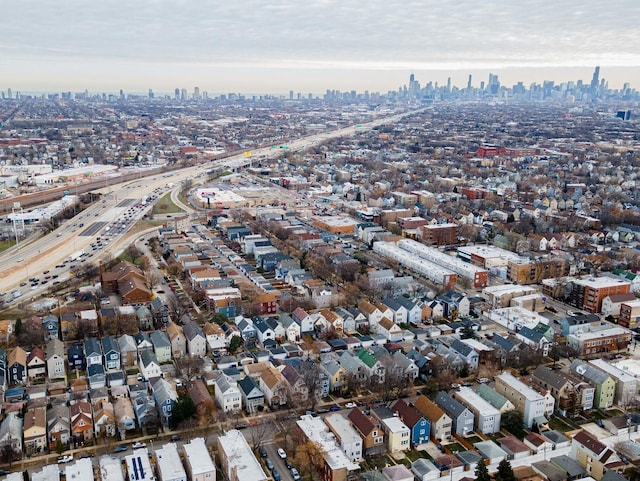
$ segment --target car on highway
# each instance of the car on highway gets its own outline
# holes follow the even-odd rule
[[[58,457],[57,462],[59,464],[65,464],[70,462],[73,461],[73,455],[69,454],[70,455],[65,455]]]
[[[145,448],[146,447],[146,443],[142,442],[135,442],[132,444],[132,448],[135,449]]]
[[[286,459],[287,457],[287,455],[284,449],[280,448],[277,451],[278,456],[282,459]]]
[[[115,448],[113,452],[116,453],[124,452],[128,450],[128,447],[122,443]]]
[[[17,262],[23,262],[24,260],[24,258],[19,258],[18,257]]]

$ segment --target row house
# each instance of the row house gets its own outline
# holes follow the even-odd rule
[[[71,439],[71,424],[70,411],[66,404],[59,405],[54,405],[46,411],[46,420],[48,435],[48,445],[50,450],[55,450],[57,444],[60,443],[65,446],[69,445]]]
[[[0,449],[4,450],[10,448],[15,452],[22,453],[23,451],[22,439],[23,435],[23,419],[16,411],[7,413],[0,426]]]
[[[182,327],[177,324],[173,322],[168,322],[166,329],[166,333],[168,336],[171,344],[172,356],[173,358],[177,358],[182,357],[186,354],[186,338],[183,331]]]
[[[204,357],[206,354],[206,345],[207,347],[206,339],[202,330],[198,324],[194,321],[189,321],[183,326],[183,330],[187,345],[187,351],[190,357]]]
[[[411,434],[410,439],[412,448],[416,448],[426,445],[429,441],[430,437],[430,423],[415,406],[408,404],[403,400],[399,399],[392,404],[391,408],[399,418],[410,430]]]
[[[206,305],[208,310],[225,315],[229,318],[233,318],[241,314],[241,293],[239,288],[224,287],[226,288],[206,289],[205,299]]]
[[[227,352],[228,346],[224,331],[218,324],[211,322],[206,322],[202,328],[206,341],[209,350],[213,356],[218,356]]]
[[[534,372],[532,378],[533,382],[550,391],[555,400],[558,411],[565,415],[569,412],[573,413],[579,410],[588,410],[593,408],[595,389],[587,383],[584,382],[567,373],[559,373],[551,369],[544,366],[539,366]]]
[[[242,404],[247,414],[254,414],[259,411],[264,404],[265,397],[255,381],[251,376],[246,376],[238,382],[238,388],[239,388],[242,400]]]
[[[205,417],[214,412],[215,407],[215,403],[204,382],[205,381],[198,379],[186,382],[187,391],[195,406],[197,417]]]
[[[103,436],[110,438],[114,437],[116,433],[117,423],[113,404],[107,400],[101,399],[93,403],[94,430],[96,438]]]
[[[259,379],[259,385],[260,389],[264,394],[265,402],[271,407],[278,407],[286,404],[288,400],[288,390],[287,385],[280,372],[274,367],[270,366],[263,370]]]
[[[454,392],[453,397],[467,408],[473,413],[475,421],[475,428],[483,434],[493,434],[500,431],[501,414],[500,411],[470,388],[466,387],[462,387],[458,391]]]
[[[598,409],[607,409],[612,407],[614,403],[616,390],[616,383],[607,373],[588,363],[579,359],[575,359],[571,364],[569,368],[570,372],[590,384],[595,388],[594,399],[594,407]]]
[[[372,408],[371,412],[373,416],[380,424],[385,435],[387,451],[393,454],[408,450],[410,447],[411,430],[396,414],[396,413],[384,405],[383,407]]]
[[[494,389],[503,396],[512,402],[516,409],[523,414],[523,421],[526,427],[530,429],[535,424],[539,426],[546,424],[545,414],[547,405],[545,397],[535,390],[508,372],[505,372],[495,377],[496,384]]]
[[[172,358],[172,350],[171,343],[168,336],[165,332],[159,331],[154,331],[148,336],[153,346],[153,350],[156,356],[157,361],[161,364],[171,362]]]
[[[464,437],[473,432],[474,428],[474,414],[463,404],[456,400],[447,393],[441,390],[436,397],[435,402],[452,420],[452,427],[455,434]]]
[[[288,385],[288,394],[290,403],[295,406],[304,405],[308,399],[309,394],[307,384],[303,378],[292,365],[288,364],[280,369],[280,372],[283,379]]]
[[[171,418],[174,404],[178,401],[178,396],[173,387],[169,382],[162,378],[158,377],[151,380],[151,388],[156,407],[157,407],[163,426],[171,426]]]
[[[28,379],[44,379],[46,376],[46,357],[45,353],[43,349],[39,347],[34,347],[29,353],[27,357],[27,361]]]
[[[242,398],[240,390],[237,383],[227,376],[222,373],[215,381],[214,395],[217,403],[221,410],[226,413],[239,413],[242,407]]]
[[[94,429],[91,405],[90,405],[88,401],[77,400],[70,405],[71,432],[73,441],[75,446],[83,445],[84,443],[93,439]]]
[[[101,341],[102,346],[102,350],[104,358],[104,366],[108,371],[113,370],[117,370],[122,368],[121,356],[120,347],[118,341],[114,337],[110,336],[105,336]]]
[[[45,352],[47,373],[49,381],[53,381],[57,379],[66,379],[66,372],[64,354],[64,343],[55,337],[47,343]]]
[[[415,406],[426,420],[430,422],[430,434],[432,439],[439,443],[444,440],[450,440],[452,437],[452,428],[453,422],[451,417],[439,406],[424,395],[420,395],[416,401]]]
[[[137,364],[138,356],[137,346],[135,340],[132,336],[127,334],[123,334],[123,335],[117,338],[118,345],[120,350],[120,356],[122,367],[126,369],[132,367]]]
[[[32,456],[45,452],[47,445],[47,412],[45,406],[28,409],[25,413],[23,423],[23,440],[24,452],[26,456]]]
[[[8,381],[9,385],[25,384],[27,380],[27,353],[25,350],[18,346],[10,352],[7,358],[7,363]]]
[[[347,416],[353,427],[358,433],[362,439],[363,443],[363,451],[366,456],[378,454],[385,450],[385,443],[384,432],[379,422],[371,416],[364,414],[359,408],[353,408]]]

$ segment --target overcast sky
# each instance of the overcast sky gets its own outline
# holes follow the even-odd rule
[[[138,91],[172,92],[175,87],[191,89],[197,85],[201,91],[258,93],[321,92],[328,89],[386,91],[405,84],[411,71],[423,84],[428,80],[444,82],[450,75],[454,84],[465,87],[468,73],[474,73],[474,86],[487,79],[489,71],[499,74],[501,82],[556,80],[590,80],[595,65],[601,65],[601,76],[610,80],[610,87],[620,88],[625,80],[640,89],[640,0],[436,0],[128,0],[3,0],[0,42],[0,90],[27,91],[59,90]]]

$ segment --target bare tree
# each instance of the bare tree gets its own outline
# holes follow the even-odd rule
[[[249,430],[250,440],[253,447],[254,451],[258,451],[262,447],[266,440],[270,438],[270,434],[269,423],[261,422],[255,426],[251,426]]]
[[[161,280],[161,276],[158,272],[154,270],[150,270],[146,275],[146,279],[150,289],[153,290],[155,286],[159,284]]]
[[[192,379],[197,374],[201,371],[203,364],[202,358],[189,356],[184,356],[176,359],[176,366],[181,375],[186,379]]]
[[[175,319],[176,323],[181,323],[182,318],[188,311],[189,306],[185,302],[181,301],[175,293],[169,293],[166,298],[166,304],[173,319]]]
[[[323,371],[319,364],[308,358],[301,363],[299,370],[301,376],[305,383],[307,390],[307,399],[310,404],[311,410],[314,410],[321,394],[322,390],[322,379]]]

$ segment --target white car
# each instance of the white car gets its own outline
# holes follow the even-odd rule
[[[134,449],[145,448],[146,446],[146,444],[142,442],[135,442],[132,444],[132,448]]]
[[[356,404],[353,402],[349,402],[345,404],[345,408],[352,409],[352,408],[356,408]]]
[[[60,456],[57,461],[58,464],[65,464],[70,462],[73,461],[73,455],[63,455],[65,456]]]
[[[283,448],[279,448],[277,451],[278,455],[281,459],[286,459],[287,457],[287,455]]]

